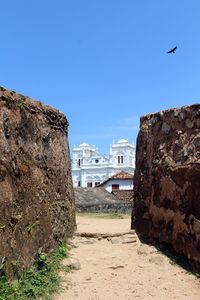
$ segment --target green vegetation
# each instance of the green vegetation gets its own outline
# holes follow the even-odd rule
[[[20,203],[19,205],[18,201],[14,201],[13,204],[16,208],[20,208]]]
[[[0,267],[0,269],[1,271],[4,267],[5,262],[6,258],[6,257],[5,255],[2,259]]]
[[[29,232],[33,231],[32,230],[35,226],[40,224],[40,222],[38,221],[34,222],[36,223],[30,224],[27,226],[27,231]]]
[[[18,107],[22,110],[24,109],[24,107],[22,103],[20,103],[22,102],[18,103]]]
[[[15,154],[13,155],[13,159],[16,160],[20,159],[21,160],[25,162],[29,162],[29,159],[27,158],[25,153],[23,147],[19,147]]]
[[[126,214],[110,213],[79,213],[76,215],[81,216],[85,216],[93,218],[97,218],[112,219],[121,219],[130,218],[130,214]]]
[[[17,160],[19,157],[23,157],[24,155],[24,151],[22,147],[19,147],[19,148],[16,153],[15,153],[13,157],[15,159],[13,160]]]
[[[71,268],[65,269],[61,264],[62,259],[68,257],[67,251],[68,249],[66,243],[60,242],[60,245],[50,258],[48,258],[47,254],[37,250],[34,266],[24,275],[20,274],[18,275],[19,279],[12,283],[6,280],[5,274],[1,269],[0,288],[0,300],[10,300],[41,299],[51,299],[51,294],[57,292],[62,289],[59,284],[61,280],[58,274],[59,270],[63,269],[67,272],[69,272]],[[4,257],[1,263],[3,269],[5,261]]]

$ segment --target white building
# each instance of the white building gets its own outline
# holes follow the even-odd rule
[[[93,187],[101,183],[107,179],[111,176],[121,171],[125,171],[133,174],[135,166],[135,148],[134,143],[129,143],[128,140],[122,139],[116,143],[113,142],[110,148],[110,153],[109,158],[104,155],[98,153],[98,151],[95,146],[91,146],[86,143],[80,144],[78,147],[74,146],[73,150],[72,173],[73,183],[75,187]]]
[[[133,174],[131,174],[125,171],[121,171],[121,172],[115,174],[111,176],[106,180],[97,186],[100,186],[107,190],[107,191],[111,193],[111,192],[122,191],[122,190],[125,191],[133,190]]]

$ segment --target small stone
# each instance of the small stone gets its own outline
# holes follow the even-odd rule
[[[67,244],[73,246],[73,243],[71,238],[70,238],[67,240]]]
[[[122,265],[116,265],[112,266],[107,267],[114,270],[117,269],[124,268],[126,266]]]
[[[191,129],[192,127],[193,129],[194,124],[190,119],[186,119],[186,123],[185,123],[187,128]]]
[[[179,113],[179,111],[175,109],[174,112],[174,116],[177,117]]]
[[[85,244],[95,244],[97,242],[94,240],[89,240],[87,241],[80,241],[80,243]]]
[[[79,270],[81,268],[80,263],[81,262],[75,261],[77,262],[74,262],[71,264],[71,268],[74,270]]]
[[[121,242],[117,239],[111,239],[111,243],[114,244],[119,244]]]
[[[87,281],[91,280],[91,277],[87,277],[86,279]]]
[[[139,268],[143,268],[150,267],[152,265],[148,264],[139,264],[138,266]]]
[[[136,239],[132,238],[125,240],[121,243],[124,244],[131,243],[135,243],[136,241]]]
[[[188,110],[183,107],[181,113],[181,118],[184,119],[186,118],[187,111]]]
[[[71,258],[67,258],[69,259],[64,259],[63,261],[63,265],[66,267],[70,267],[74,270],[79,270],[81,268],[80,263],[77,259]]]
[[[167,134],[168,134],[170,130],[170,126],[166,123],[163,123],[161,130],[162,130],[162,133]]]
[[[197,136],[194,141],[194,143],[197,149],[198,148],[200,147],[200,136]]]

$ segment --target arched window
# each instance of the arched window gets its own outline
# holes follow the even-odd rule
[[[123,164],[123,160],[124,160],[122,155],[120,156],[118,156],[118,164]]]
[[[93,187],[93,178],[90,176],[88,176],[87,179],[87,187]]]
[[[76,185],[77,187],[81,187],[81,178],[82,177],[78,176],[76,178]]]
[[[80,167],[82,163],[82,157],[79,155],[77,158],[77,166]]]
[[[117,161],[118,165],[120,165],[124,164],[124,153],[125,152],[121,151],[117,153]]]
[[[99,176],[95,176],[94,180],[95,178],[95,185],[96,187],[99,183],[100,185],[100,177]]]

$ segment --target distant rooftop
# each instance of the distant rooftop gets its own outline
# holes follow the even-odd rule
[[[103,185],[110,180],[122,179],[120,180],[132,179],[133,181],[134,175],[128,172],[124,171],[121,171],[111,176],[107,179],[98,185],[98,187],[102,186]]]
[[[118,143],[129,143],[128,140],[124,139],[122,139],[117,142]]]
[[[78,146],[81,147],[89,146],[90,145],[84,142]]]
[[[130,143],[129,142],[127,139],[121,139],[117,142],[114,142],[113,140],[112,144],[121,144],[125,143],[132,144]],[[88,143],[84,142],[82,143],[78,146],[74,145],[74,147],[96,147],[94,146],[90,146]]]

